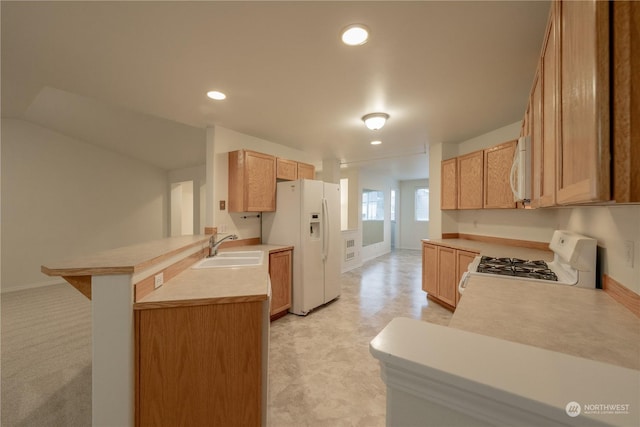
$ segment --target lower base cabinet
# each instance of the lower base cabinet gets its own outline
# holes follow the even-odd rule
[[[135,311],[136,363],[136,399],[135,426],[258,426],[262,425],[264,398],[263,353],[266,348],[263,344],[264,302],[255,302],[199,305],[148,309]]]
[[[458,284],[463,274],[467,269],[469,264],[478,254],[473,252],[465,251],[437,244],[422,242],[422,254],[423,262],[422,289],[431,297],[442,303],[449,308],[455,308],[460,298],[458,290]]]
[[[269,255],[269,271],[272,293],[270,314],[272,321],[286,314],[292,303],[292,261],[293,253],[291,249],[279,251],[272,251]]]

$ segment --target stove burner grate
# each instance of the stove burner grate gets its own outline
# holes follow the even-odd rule
[[[482,256],[476,272],[503,275],[543,280],[558,281],[557,275],[553,271],[549,269],[547,263],[541,260],[524,260],[516,258],[498,258]]]

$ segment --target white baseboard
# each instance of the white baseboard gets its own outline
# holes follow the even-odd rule
[[[12,292],[43,287],[65,283],[68,283],[61,278],[58,278],[45,281],[33,283],[24,284],[15,286],[7,287],[3,287],[0,291],[1,294]]]

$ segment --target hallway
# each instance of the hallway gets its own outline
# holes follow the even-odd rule
[[[437,304],[427,300],[421,288],[421,252],[414,250],[397,250],[366,263],[361,267],[341,275],[343,293],[339,299],[303,317],[289,314],[271,324],[269,383],[269,426],[277,427],[294,426],[385,426],[386,388],[380,377],[379,365],[369,352],[368,343],[395,317],[409,317],[445,325],[449,323],[452,313]]]

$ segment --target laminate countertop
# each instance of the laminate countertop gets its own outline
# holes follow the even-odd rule
[[[640,370],[640,319],[600,289],[588,289],[496,277],[471,276],[463,295],[450,322],[451,327],[562,353],[633,369]]]
[[[473,252],[477,252],[483,255],[494,257],[507,257],[531,260],[540,260],[549,261],[553,260],[553,252],[549,250],[545,250],[500,244],[460,238],[454,238],[450,239],[423,239],[422,241],[426,243],[430,243],[451,248]]]
[[[55,261],[41,267],[41,271],[50,276],[108,275],[119,274],[133,274],[151,267],[164,261],[184,250],[197,247],[204,249],[208,244],[210,236],[206,235],[190,235],[160,239],[139,244],[117,248],[59,261]]]
[[[196,269],[189,267],[157,289],[144,297],[134,304],[134,310],[161,308],[193,305],[261,301],[266,300],[270,294],[269,277],[269,253],[283,250],[294,249],[290,246],[268,245],[249,245],[220,250],[219,253],[239,251],[264,251],[261,265],[251,266],[211,268]]]

